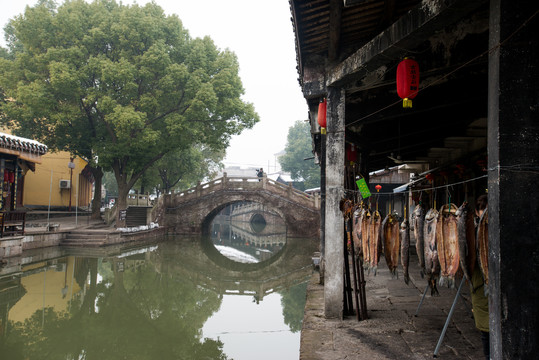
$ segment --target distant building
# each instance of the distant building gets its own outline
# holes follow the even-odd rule
[[[250,167],[246,168],[242,168],[239,166],[232,166],[224,168],[217,173],[216,178],[218,178],[222,177],[224,173],[226,173],[228,177],[256,177],[257,175],[257,169],[259,168]]]
[[[280,183],[288,185],[291,184],[294,188],[302,190],[304,187],[304,181],[303,179],[297,180],[293,180],[290,174],[285,172],[280,172],[276,173],[270,174],[267,177],[270,179]]]
[[[319,187],[315,187],[317,188],[312,188],[304,190],[305,193],[312,195],[320,195],[321,193],[321,188]]]
[[[401,218],[404,213],[404,205],[408,193],[397,191],[404,184],[409,183],[412,174],[426,170],[426,165],[422,164],[404,164],[375,171],[369,173],[369,188],[373,196],[368,201],[377,201],[380,210],[384,215],[390,212],[396,212]],[[381,190],[377,193],[376,186],[381,185]],[[395,193],[400,193],[402,196],[395,196]]]

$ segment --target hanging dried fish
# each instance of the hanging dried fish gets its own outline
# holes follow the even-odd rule
[[[475,235],[475,229],[473,217],[473,214],[470,210],[468,203],[464,202],[459,208],[456,213],[457,219],[458,240],[459,248],[459,255],[460,267],[468,281],[472,282],[471,274],[473,273],[476,258]]]
[[[400,245],[400,239],[398,217],[394,214],[388,214],[384,219],[382,223],[381,239],[384,249],[384,253],[385,259],[392,276],[397,276],[398,259],[399,255]]]
[[[357,207],[353,213],[353,240],[355,249],[359,249],[358,254],[361,252],[361,247],[362,249],[361,242],[361,234],[362,226],[361,228],[362,218],[364,214],[364,210],[360,207]]]
[[[370,245],[369,226],[371,215],[369,210],[365,209],[364,215],[363,215],[361,223],[362,244],[362,248],[363,264],[365,270],[370,269]]]
[[[446,285],[451,288],[454,288],[455,284],[454,278],[460,266],[459,257],[458,235],[457,226],[457,219],[456,212],[458,209],[455,204],[445,204],[440,210],[436,230],[436,241],[438,257],[440,265],[441,276],[438,283],[442,286]]]
[[[431,288],[431,295],[438,294],[436,283],[438,279],[440,271],[440,266],[438,258],[438,254],[436,244],[436,229],[439,212],[435,209],[431,208],[425,216],[424,227],[425,270],[425,273],[428,277],[428,281]]]
[[[415,208],[413,212],[412,219],[412,227],[414,232],[415,242],[416,251],[418,256],[420,271],[420,275],[423,279],[425,272],[425,253],[424,230],[425,212],[423,208],[422,204],[418,204]]]
[[[409,274],[408,270],[409,262],[409,258],[410,236],[410,231],[408,219],[404,219],[400,226],[400,238],[401,246],[400,244],[401,257],[401,261],[403,268],[404,280],[407,285],[409,282]]]
[[[369,222],[369,240],[370,262],[370,266],[369,270],[373,270],[375,276],[376,274],[382,248],[381,233],[381,216],[377,209],[372,215]]]
[[[478,226],[477,231],[477,242],[480,268],[487,286],[489,281],[488,274],[488,210],[486,209],[480,217]],[[485,289],[489,289],[486,285]]]

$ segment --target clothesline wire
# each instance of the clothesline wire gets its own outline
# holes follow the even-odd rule
[[[478,180],[484,178],[488,177],[489,176],[485,174],[474,178],[461,181],[449,184],[436,186],[437,187],[432,187],[423,189],[409,190],[412,192],[420,192],[434,190],[442,189],[451,187]]]
[[[477,177],[449,184],[441,185],[433,187],[426,188],[420,189],[415,189],[408,190],[411,192],[421,192],[430,191],[447,188],[478,180],[484,178],[488,177],[489,176],[485,174]],[[388,195],[405,194],[408,192],[404,191],[400,193],[390,192],[380,192],[374,193],[371,195]],[[359,193],[359,190],[351,190],[345,189],[345,193],[352,193],[354,194]]]
[[[488,168],[488,171],[496,171],[501,170],[499,171],[517,172],[524,173],[539,174],[539,166],[538,166],[534,164],[517,164],[513,165],[505,165],[507,166],[500,165],[490,168]]]
[[[518,165],[500,166],[500,165],[486,169],[489,171],[498,171],[496,170],[515,172],[520,172],[539,173],[539,167],[533,164],[516,164]],[[412,189],[408,191],[412,192],[420,192],[429,191],[447,188],[478,180],[489,176],[486,174],[477,177],[461,181],[448,184],[441,185],[433,187],[418,189]],[[378,192],[371,195],[394,195],[400,193],[390,192]],[[358,190],[350,190],[346,189],[344,193],[358,193]],[[400,192],[404,194],[407,192],[406,191]]]

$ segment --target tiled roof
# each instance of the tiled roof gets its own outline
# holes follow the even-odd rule
[[[0,132],[0,148],[26,152],[39,155],[44,155],[48,151],[48,147],[41,143],[34,140],[20,137]]]

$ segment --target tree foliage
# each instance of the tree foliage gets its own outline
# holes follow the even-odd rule
[[[174,188],[181,189],[189,188],[205,178],[210,177],[216,174],[220,167],[220,162],[224,157],[224,152],[217,152],[203,146],[194,146],[188,149],[175,151],[168,154],[154,165],[152,173],[158,174],[160,190],[164,193],[167,193]]]
[[[168,153],[200,144],[211,150],[224,152],[232,135],[252,126],[259,120],[253,105],[240,100],[244,91],[238,74],[239,66],[235,54],[228,50],[220,51],[210,38],[191,38],[177,16],[166,16],[158,5],[152,2],[144,6],[124,5],[113,0],[96,0],[90,3],[80,0],[67,1],[57,8],[52,1],[43,0],[34,7],[27,7],[24,14],[11,20],[6,28],[9,50],[14,59],[0,58],[0,86],[9,100],[1,105],[2,121],[20,135],[34,138],[47,144],[50,148],[65,150],[93,161],[97,158],[99,167],[113,170],[118,184],[118,209],[125,209],[127,193],[148,168]]]
[[[312,157],[312,153],[311,138],[309,124],[303,121],[296,121],[294,125],[289,129],[285,150],[285,154],[278,158],[282,169],[290,173],[292,178],[296,181],[304,180],[305,188],[320,187],[320,168],[315,164],[313,160],[304,160]]]
[[[196,144],[186,149],[180,148],[168,153],[162,158],[153,164],[143,175],[139,180],[136,185],[140,189],[140,193],[150,192],[155,194],[168,193],[172,190],[182,190],[190,188],[207,178],[211,178],[217,174],[218,170],[222,168],[221,162],[225,156],[224,152],[214,150],[202,144]]]

